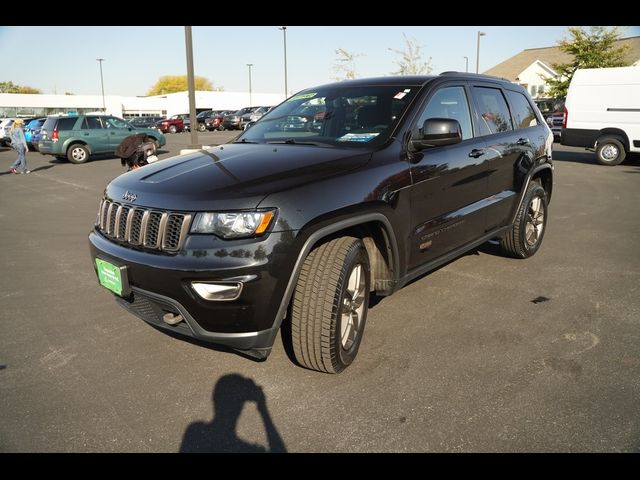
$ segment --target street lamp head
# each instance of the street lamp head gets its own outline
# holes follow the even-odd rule
[[[484,32],[478,31],[478,35],[480,36],[484,36],[487,34]]]
[[[283,31],[287,29],[287,27],[285,26],[281,26],[283,27],[278,27],[279,30],[283,30]]]

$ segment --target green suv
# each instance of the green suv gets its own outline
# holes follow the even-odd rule
[[[155,145],[156,149],[166,144],[166,137],[157,130],[148,128],[137,128],[120,118],[107,115],[81,115],[77,116],[53,116],[47,118],[42,128],[40,140],[38,144],[39,153],[53,155],[59,159],[66,159],[75,164],[85,163],[92,154],[113,153],[124,138],[142,132],[152,139]]]

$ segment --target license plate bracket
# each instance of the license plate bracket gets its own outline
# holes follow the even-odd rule
[[[131,291],[128,279],[127,267],[113,264],[113,263],[97,257],[95,260],[99,282],[103,287],[122,297],[126,297],[130,295]]]

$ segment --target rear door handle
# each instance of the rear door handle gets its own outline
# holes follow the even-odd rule
[[[516,143],[516,144],[521,145],[528,145],[530,144],[530,140],[527,138],[519,138]]]
[[[486,153],[484,149],[474,149],[469,153],[469,157],[477,158],[485,154]]]

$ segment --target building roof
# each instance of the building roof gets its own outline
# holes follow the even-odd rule
[[[556,63],[565,63],[571,61],[571,55],[561,51],[558,46],[541,48],[527,49],[519,53],[499,64],[487,70],[483,73],[515,81],[517,76],[530,65],[538,59],[550,67]],[[625,60],[632,64],[640,60],[640,36],[635,36],[622,39],[615,42],[616,46],[627,45],[630,47],[625,56]]]

